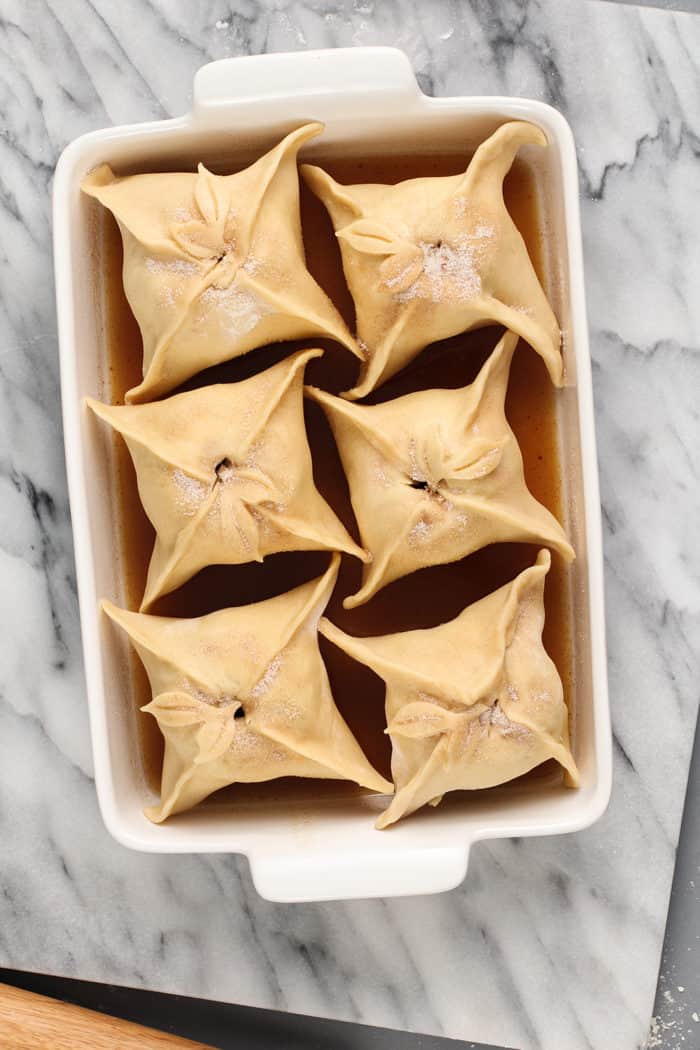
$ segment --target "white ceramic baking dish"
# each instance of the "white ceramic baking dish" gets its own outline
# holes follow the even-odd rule
[[[195,75],[193,112],[177,119],[107,129],[84,135],[66,148],[57,166],[54,188],[55,261],[64,427],[96,785],[105,825],[119,842],[133,849],[158,852],[230,852],[248,855],[257,891],[272,901],[301,901],[432,893],[454,887],[465,877],[471,843],[487,838],[560,834],[589,826],[605,809],[611,786],[611,743],[606,676],[601,531],[590,364],[584,294],[576,158],[572,134],[562,115],[541,102],[499,97],[431,98],[421,94],[405,54],[390,48],[359,48],[226,59],[205,66]],[[534,170],[546,231],[547,285],[564,333],[566,384],[558,399],[568,529],[579,556],[573,567],[575,754],[581,773],[581,789],[572,791],[546,778],[486,793],[403,822],[387,833],[374,830],[372,817],[381,804],[378,799],[326,800],[318,805],[261,803],[239,809],[203,807],[158,827],[148,821],[141,810],[150,799],[139,766],[134,705],[130,704],[121,643],[98,614],[98,598],[124,600],[105,448],[88,428],[82,402],[85,395],[104,396],[105,350],[104,319],[89,202],[78,190],[83,177],[95,165],[106,160],[117,170],[158,170],[160,163],[193,165],[223,139],[248,162],[293,127],[312,119],[327,123],[322,139],[304,150],[304,160],[330,154],[442,151],[454,153],[477,144],[502,122],[513,118],[533,121],[547,132],[549,148],[525,151]]]

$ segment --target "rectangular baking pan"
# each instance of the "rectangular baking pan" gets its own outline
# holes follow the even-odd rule
[[[590,362],[584,293],[576,156],[570,127],[557,111],[538,101],[501,97],[430,98],[421,93],[406,55],[392,48],[357,48],[225,59],[205,66],[195,75],[193,111],[181,118],[101,130],[82,136],[67,147],[57,165],[54,187],[54,242],[64,431],[96,785],[102,815],[109,832],[126,847],[152,852],[227,852],[247,854],[259,894],[274,901],[309,901],[432,893],[456,887],[466,874],[471,843],[484,839],[569,833],[592,824],[606,808],[611,786],[611,742],[606,672],[601,529]],[[566,384],[558,397],[565,524],[578,555],[572,569],[574,753],[582,775],[579,791],[545,778],[503,787],[430,812],[429,819],[409,819],[389,832],[375,832],[372,818],[378,806],[372,797],[285,805],[271,802],[236,807],[201,807],[159,827],[150,823],[141,811],[151,799],[140,768],[135,709],[117,633],[106,629],[98,610],[98,599],[125,600],[106,443],[95,441],[81,402],[86,395],[104,397],[108,365],[104,309],[90,202],[80,192],[81,179],[97,163],[107,162],[118,171],[157,170],[177,163],[191,169],[223,142],[246,162],[270,147],[290,129],[312,119],[326,122],[322,140],[303,150],[303,160],[343,155],[467,151],[509,118],[533,121],[545,130],[549,148],[526,153],[535,176],[546,235],[546,287],[564,334]]]

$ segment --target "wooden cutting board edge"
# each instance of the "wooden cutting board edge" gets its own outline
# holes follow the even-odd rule
[[[0,983],[0,1047],[4,1050],[211,1050],[210,1046],[146,1027],[65,1002]]]

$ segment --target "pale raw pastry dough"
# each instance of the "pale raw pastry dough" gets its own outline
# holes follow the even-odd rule
[[[303,416],[303,374],[306,363],[324,351],[310,350],[297,353],[261,373],[239,383],[212,385],[147,405],[108,406],[87,398],[90,408],[124,436],[135,466],[141,503],[157,533],[141,609],[146,609],[160,596],[177,588],[208,564],[243,564],[276,552],[321,549],[344,551],[364,559],[368,556],[353,540],[315,487]]]
[[[381,829],[428,803],[436,804],[451,790],[487,788],[512,780],[553,757],[566,771],[569,786],[578,786],[578,771],[569,747],[568,712],[558,671],[542,645],[544,580],[550,565],[550,552],[541,550],[534,566],[522,572],[515,580],[468,607],[452,621],[434,628],[367,638],[350,637],[324,618],[319,631],[344,651],[376,672],[385,681],[388,730],[393,744],[392,771],[397,793],[376,824]]]
[[[494,542],[529,542],[550,545],[570,561],[575,554],[556,518],[530,494],[525,481],[521,452],[505,417],[504,406],[510,363],[519,336],[506,332],[472,385],[461,389],[420,391],[373,406],[354,404],[312,387],[305,392],[324,407],[337,441],[363,543],[373,558],[364,568],[362,589],[344,600],[346,609],[362,604],[388,583],[423,567],[455,561]]]
[[[374,184],[340,185],[318,166],[302,165],[302,175],[327,208],[340,241],[344,272],[355,303],[358,341],[368,356],[360,382],[344,396],[353,399],[365,396],[405,366],[428,344],[489,323],[502,324],[526,339],[542,357],[555,384],[562,385],[562,365],[559,327],[535,272],[524,241],[505,207],[501,185],[521,144],[547,145],[546,135],[532,123],[511,122],[502,126],[477,149],[464,175],[411,179],[395,185]]]
[[[393,786],[372,768],[335,705],[318,645],[317,623],[334,588],[340,557],[335,554],[325,575],[280,596],[243,607],[225,609],[197,619],[164,618],[125,611],[105,601],[103,610],[127,632],[147,671],[154,699],[142,709],[154,715],[166,740],[160,804],[145,811],[156,823],[191,807],[221,787],[237,783],[266,781],[286,776],[351,780],[376,792],[391,793]]]
[[[213,175],[200,163],[197,173],[164,173],[116,177],[105,164],[87,176],[81,188],[108,208],[118,221],[124,244],[123,281],[126,295],[143,336],[143,383],[127,392],[127,402],[144,402],[162,396],[198,372],[272,342],[315,336],[331,336],[361,358],[361,353],[334,306],[306,269],[299,209],[299,189],[296,162],[298,149],[324,127],[312,122],[289,134],[281,143],[245,170],[228,176]]]

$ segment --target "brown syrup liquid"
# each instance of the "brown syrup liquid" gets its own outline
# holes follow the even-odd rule
[[[506,583],[534,561],[538,547],[526,544],[498,544],[479,551],[457,563],[424,569],[384,587],[367,605],[346,612],[341,599],[360,587],[361,564],[343,554],[338,583],[325,615],[350,634],[370,635],[435,626],[458,615],[464,607]],[[522,449],[527,483],[533,495],[561,520],[560,462],[555,391],[540,357],[521,340],[513,360],[507,398],[507,416]],[[191,617],[272,597],[323,573],[330,557],[321,551],[272,555],[262,564],[208,567],[177,591],[162,598],[151,611],[157,614]],[[385,733],[384,682],[374,674],[320,637],[320,645],[337,705],[374,767],[390,779],[390,740]],[[108,397],[112,403],[123,403],[125,392],[142,379],[142,346],[140,334],[123,292],[121,238],[113,218],[103,210],[101,222],[110,370]],[[501,329],[488,327],[429,346],[415,361],[366,400],[370,403],[429,387],[459,387],[472,382],[500,336]],[[354,385],[358,365],[351,354],[329,341],[312,339],[262,348],[192,378],[180,391],[217,382],[236,381],[255,374],[303,346],[320,345],[328,352],[307,367],[306,381],[336,392]],[[139,502],[134,470],[124,442],[114,435],[119,528],[128,607],[139,609],[155,534]],[[354,330],[354,309],[343,276],[339,251],[327,212],[301,181],[301,209],[308,268]],[[392,183],[413,177],[451,175],[465,170],[467,154],[321,162],[338,181]],[[343,472],[330,430],[320,407],[307,401],[305,411],[316,485],[352,534],[359,540]],[[571,608],[568,573],[562,558],[552,551],[552,568],[546,580],[544,643],[559,670],[567,697],[571,695]],[[354,795],[361,789],[342,782],[286,778],[260,785],[237,785],[219,792],[203,805],[228,801],[309,801]],[[533,173],[517,159],[503,186],[507,207],[525,240],[537,273],[544,284],[541,224]],[[144,779],[152,790],[158,792],[164,742],[153,717],[137,714]],[[137,656],[132,652],[133,696],[138,708],[151,699],[147,678]],[[520,779],[523,783],[561,780],[560,767],[551,760]]]

